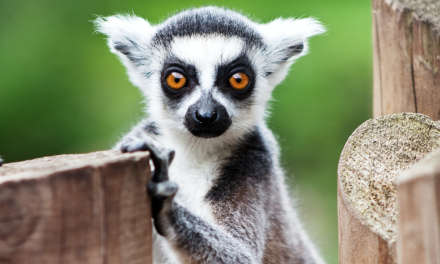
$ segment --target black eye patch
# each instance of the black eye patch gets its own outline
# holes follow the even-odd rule
[[[177,107],[182,99],[187,95],[193,92],[195,87],[199,85],[199,80],[198,73],[195,66],[184,62],[174,57],[170,57],[165,60],[162,70],[161,75],[161,86],[165,96],[167,97],[167,104],[172,107]],[[166,82],[166,78],[174,72],[178,73],[182,75],[186,78],[186,82],[185,87],[178,90],[174,90],[169,87]]]
[[[237,58],[231,62],[230,62],[217,66],[216,71],[215,83],[214,84],[221,92],[227,95],[233,100],[243,100],[249,97],[252,93],[253,89],[255,85],[255,73],[253,69],[252,65],[250,61],[246,55],[242,54]],[[248,86],[244,89],[240,90],[234,89],[231,85],[229,80],[235,73],[242,73],[246,74],[249,78],[249,82]]]

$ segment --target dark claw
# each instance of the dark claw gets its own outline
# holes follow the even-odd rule
[[[2,166],[3,162],[4,162],[2,158],[0,158],[0,166]]]
[[[128,145],[124,144],[123,145],[122,144],[120,148],[121,152],[125,153],[128,152]]]
[[[168,166],[171,165],[172,162],[175,156],[175,152],[176,151],[172,150],[168,153]]]

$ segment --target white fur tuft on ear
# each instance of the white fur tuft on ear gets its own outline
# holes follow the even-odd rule
[[[259,30],[263,36],[264,39],[269,48],[268,52],[271,58],[272,62],[277,63],[275,62],[281,63],[290,60],[292,61],[301,56],[307,54],[308,47],[307,42],[308,38],[325,32],[326,30],[322,24],[316,20],[311,18],[299,19],[283,19],[279,18],[269,23],[260,25]]]
[[[155,28],[149,24],[149,22],[139,17],[127,15],[115,15],[117,16],[104,17],[100,17],[95,20],[96,31],[104,34],[108,36],[108,44],[112,52],[120,56],[125,63],[127,58],[133,62],[142,59],[145,55],[144,51],[155,32]]]

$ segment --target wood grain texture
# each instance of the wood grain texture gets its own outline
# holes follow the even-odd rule
[[[415,19],[413,22],[413,56],[414,84],[416,97],[417,109],[418,113],[425,113],[430,116],[433,120],[440,120],[440,54],[440,34],[433,34],[432,26],[422,21]]]
[[[424,114],[435,120],[440,120],[440,87],[439,64],[440,59],[439,32],[436,26],[438,14],[436,13],[439,5],[434,0],[432,5],[437,8],[430,8],[426,0],[402,0],[398,1],[380,0],[372,0],[373,26],[373,113],[374,117],[404,112],[411,112]],[[428,8],[416,8],[425,4]],[[419,12],[426,12],[421,16]],[[425,14],[432,11],[432,14]]]
[[[392,248],[388,248],[388,243],[382,239],[379,235],[373,232],[368,226],[363,224],[357,213],[350,204],[340,186],[338,186],[338,226],[339,230],[338,234],[339,248],[339,264],[376,264],[395,263],[395,245],[392,245]]]
[[[146,193],[146,184],[150,177],[149,156],[148,152],[125,154],[115,151],[107,151],[87,154],[49,157],[23,162],[4,164],[0,169],[0,263],[88,263],[92,264],[105,263],[111,264],[152,263],[151,239],[151,211],[149,198]]]
[[[399,218],[398,247],[397,246],[399,264],[411,264],[415,263],[422,264],[440,264],[440,150],[437,150],[420,161],[407,171],[403,173],[398,181]]]
[[[429,117],[419,114],[395,114],[366,121],[351,135],[342,151],[338,167],[338,216],[339,264],[397,264],[397,253],[396,244],[398,227],[397,226],[397,193],[395,187],[395,182],[398,175],[433,151],[440,148],[440,123],[432,121]]]
[[[406,10],[395,10],[383,0],[372,0],[373,24],[374,32],[373,39],[374,53],[373,57],[374,61],[373,82],[375,86],[373,89],[374,107],[374,117],[403,112],[417,112],[414,96],[412,66],[412,37],[406,35],[410,32],[411,20],[411,13]]]

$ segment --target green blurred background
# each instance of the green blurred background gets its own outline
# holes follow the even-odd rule
[[[189,7],[213,4],[240,10],[263,23],[279,17],[315,17],[328,27],[328,34],[312,38],[310,45],[310,54],[300,59],[294,64],[288,77],[275,91],[270,126],[279,137],[285,166],[307,229],[328,263],[337,264],[337,221],[336,178],[338,158],[345,142],[354,129],[371,116],[372,94],[372,66],[371,9],[369,0],[319,0],[299,1],[268,0],[204,1],[75,0],[0,0],[0,154],[8,162],[64,153],[83,153],[109,148],[142,117],[142,99],[137,89],[130,84],[121,63],[108,51],[103,35],[93,34],[92,20],[98,15],[111,15],[117,12],[134,13],[147,19],[153,24],[162,21],[168,14]]]

